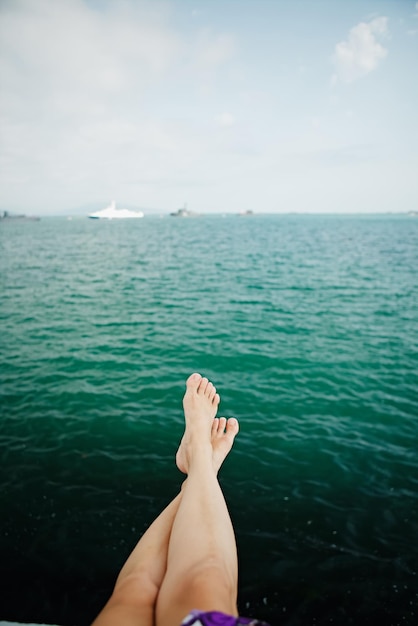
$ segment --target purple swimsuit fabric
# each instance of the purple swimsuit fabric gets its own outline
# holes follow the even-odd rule
[[[206,612],[197,610],[193,610],[189,614],[182,622],[180,626],[270,626],[265,622],[263,622],[256,619],[241,617],[236,617],[216,611],[212,611]]]

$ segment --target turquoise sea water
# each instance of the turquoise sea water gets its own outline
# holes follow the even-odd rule
[[[221,415],[238,417],[242,430],[220,476],[236,531],[240,560],[240,613],[269,620],[273,625],[340,624],[412,625],[418,623],[418,221],[404,216],[257,216],[246,218],[216,216],[195,219],[147,218],[135,222],[44,219],[39,222],[0,221],[0,319],[1,571],[3,583],[0,619],[88,625],[109,595],[119,569],[144,530],[178,490],[182,478],[173,462],[183,423],[181,404],[185,378],[195,369],[211,378],[221,393]]]

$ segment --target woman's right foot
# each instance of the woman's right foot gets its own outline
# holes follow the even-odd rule
[[[239,424],[237,419],[221,417],[213,419],[211,435],[212,455],[213,466],[216,474],[217,474],[223,462],[233,446],[234,440],[239,431]],[[176,463],[179,470],[186,474],[188,473],[187,461],[184,449],[185,445],[183,437],[176,455]]]
[[[213,419],[211,438],[212,450],[212,458],[215,471],[217,474],[226,457],[230,451],[233,445],[235,437],[238,433],[239,429],[238,419],[232,418],[227,419],[224,417]]]

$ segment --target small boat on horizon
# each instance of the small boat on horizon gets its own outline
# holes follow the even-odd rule
[[[170,213],[170,216],[175,217],[179,217],[183,218],[196,216],[196,214],[192,212],[187,209],[187,204],[185,203],[183,207],[178,209],[175,211]]]
[[[28,216],[25,214],[17,214],[9,213],[9,211],[5,210],[0,215],[0,220],[11,220],[32,221],[39,221],[41,217],[35,216],[31,216],[33,215]]]
[[[91,219],[122,219],[143,218],[145,214],[141,211],[134,211],[126,209],[116,209],[115,201],[112,201],[110,205],[104,209],[94,212],[87,216]]]

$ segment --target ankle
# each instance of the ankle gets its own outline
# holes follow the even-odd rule
[[[199,441],[189,446],[187,457],[188,455],[189,473],[192,465],[197,465],[208,466],[213,467],[213,460],[212,447],[210,442],[205,442]]]

